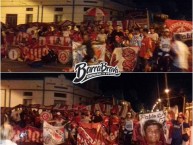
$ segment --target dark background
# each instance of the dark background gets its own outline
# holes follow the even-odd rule
[[[102,92],[101,96],[108,98],[112,98],[113,95],[118,101],[123,99],[131,102],[131,104],[135,111],[139,111],[143,107],[146,109],[152,110],[151,109],[153,105],[159,97],[163,99],[167,98],[164,92],[165,87],[166,88],[165,84],[165,80],[164,73],[122,73],[120,77],[103,77],[97,78],[88,81],[95,81],[95,80],[99,82],[99,86]],[[171,99],[171,106],[178,105],[181,111],[182,109],[183,101],[182,96],[186,95],[186,100],[191,103],[192,99],[192,73],[167,73],[168,83],[168,87],[171,91],[170,92],[170,97],[175,97],[175,99]],[[53,77],[57,77],[61,74],[55,73],[2,73],[1,76],[2,80],[7,79],[31,79],[29,80],[42,79],[49,76]],[[67,73],[69,74],[64,74],[67,78],[71,80],[75,77],[75,73]],[[163,102],[163,105],[166,105],[166,102]],[[84,85],[79,86],[85,86]]]
[[[191,21],[192,19],[192,0],[112,0],[119,3],[120,3],[129,5],[129,1],[130,2],[134,3],[134,7],[137,8],[141,9],[142,8],[146,8],[152,12],[155,13],[163,13],[169,15],[169,18],[172,19],[182,19]]]

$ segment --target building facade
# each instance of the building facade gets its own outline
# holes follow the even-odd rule
[[[59,104],[64,105],[68,105],[72,106],[73,105],[84,104],[86,105],[92,103],[94,97],[100,96],[101,91],[100,91],[98,86],[98,82],[94,81],[89,81],[88,84],[85,84],[84,88],[73,84],[71,80],[66,79],[63,75],[59,75],[58,77],[45,77],[44,79],[40,80],[6,80],[2,78],[1,83],[1,107],[13,107],[19,104],[29,105],[30,104],[35,104],[52,105]]]
[[[15,25],[27,23],[32,22],[58,22],[66,20],[70,20],[79,23],[87,19],[88,19],[92,18],[86,15],[85,16],[86,11],[90,8],[95,7],[104,8],[108,14],[104,19],[105,20],[119,20],[123,19],[124,15],[124,12],[129,9],[131,9],[128,5],[124,5],[117,3],[112,0],[2,0],[1,3],[1,21],[4,23],[15,26]],[[132,6],[132,1],[130,5]]]

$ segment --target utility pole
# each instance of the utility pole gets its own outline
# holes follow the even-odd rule
[[[72,5],[72,22],[74,22],[74,18],[75,10],[75,0],[71,1],[73,2]]]
[[[167,97],[166,95],[167,99],[167,107],[170,108],[170,104],[169,95],[168,83],[167,74],[166,73],[164,74],[165,78],[165,84],[166,90],[165,90]]]
[[[187,96],[183,95],[183,113],[185,113],[186,103],[186,97]]]

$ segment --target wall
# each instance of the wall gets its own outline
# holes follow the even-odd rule
[[[5,106],[8,107],[8,106],[12,107],[23,103],[23,99],[32,99],[32,103],[35,104],[41,104],[42,102],[42,85],[43,85],[41,80],[1,80],[1,106]],[[24,92],[32,92],[32,96],[24,96]]]
[[[78,86],[72,84],[72,81],[67,79],[62,75],[61,75],[57,78],[51,77],[47,77],[41,80],[3,80],[2,78],[1,85],[1,107],[11,107],[15,106],[19,104],[23,104],[23,99],[32,99],[32,104],[37,104],[52,105],[54,104],[54,100],[57,100],[66,101],[66,104],[69,105],[83,103],[90,103],[90,102],[94,96],[98,96],[100,92],[96,86],[95,92],[89,91]],[[54,93],[66,94],[66,97],[56,97],[55,98]],[[25,97],[24,92],[32,92],[32,96],[26,96]]]
[[[58,14],[59,13],[63,14],[63,20],[72,20],[73,6],[73,0],[45,0],[47,1],[39,0],[2,0],[1,3],[1,21],[5,23],[6,21],[6,14],[18,14],[17,20],[17,24],[22,24],[26,22],[26,14],[33,14],[33,22],[53,22],[54,18],[54,14]],[[94,0],[87,0],[85,3],[85,0],[75,0],[74,7],[74,21],[78,23],[83,21],[85,12],[84,11],[84,7],[89,7],[87,8],[96,7],[101,7],[105,8],[108,14],[108,16],[104,19],[108,20],[112,17],[118,17],[122,18],[122,16],[121,12],[123,12],[129,8],[128,6],[121,5],[117,3],[113,2],[109,0],[100,0],[102,1]],[[65,11],[61,12],[55,12],[55,7],[63,7]],[[26,7],[27,9],[28,7],[33,8],[33,11],[26,11]]]

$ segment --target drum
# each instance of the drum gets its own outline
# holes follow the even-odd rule
[[[58,53],[58,61],[63,64],[67,64],[69,61],[70,63],[70,61],[72,58],[72,52],[69,50],[60,50]]]
[[[43,121],[48,121],[52,120],[53,117],[51,113],[46,111],[42,112],[40,115],[40,119]]]
[[[8,55],[9,59],[13,60],[17,60],[21,55],[21,50],[18,48],[13,48],[9,50]]]

